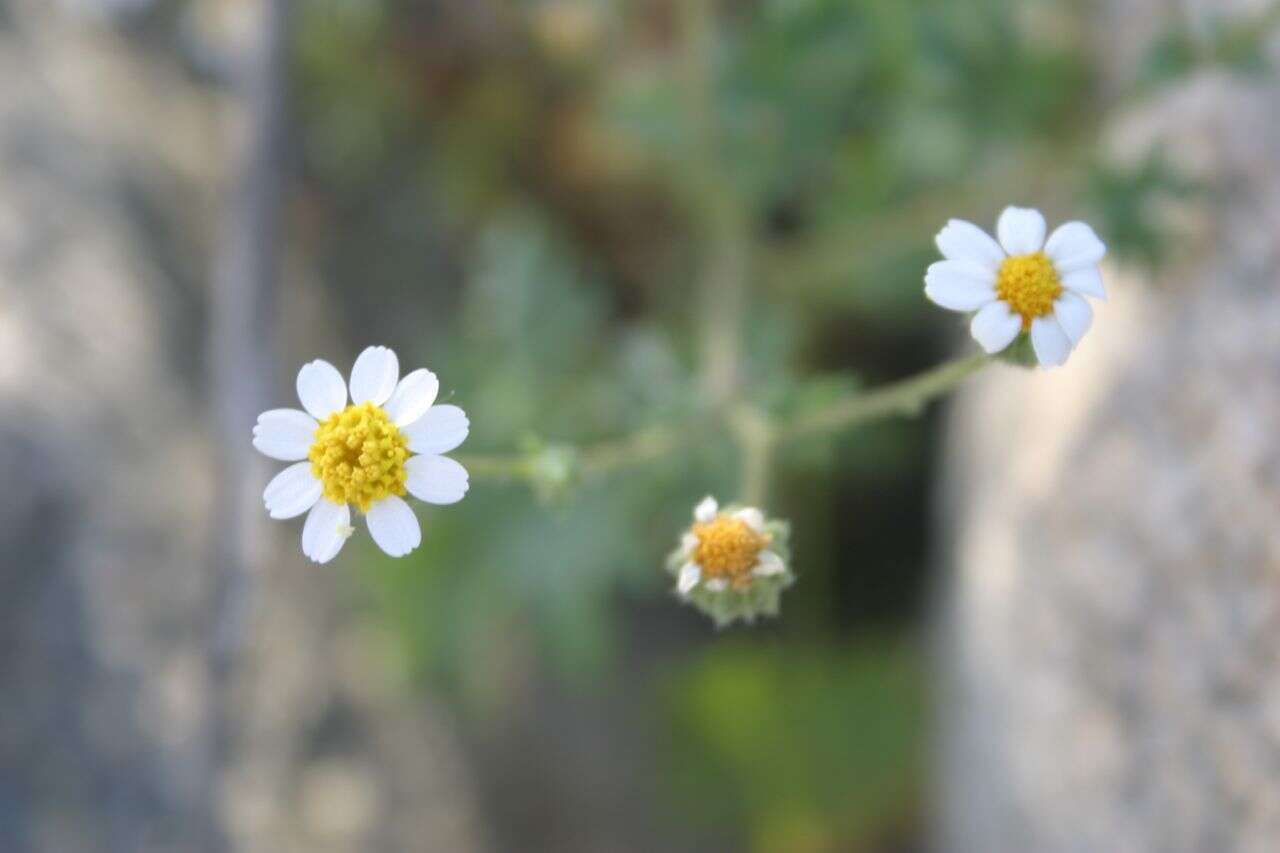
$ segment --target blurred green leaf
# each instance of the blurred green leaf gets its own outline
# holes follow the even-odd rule
[[[824,838],[822,849],[844,849],[885,828],[886,823],[901,818],[919,792],[923,755],[921,737],[925,705],[924,674],[917,653],[910,647],[872,642],[852,647],[767,646],[741,640],[720,642],[670,680],[667,696],[673,740],[669,760],[670,797],[690,821],[719,821],[737,827],[761,850],[795,849]]]
[[[1266,52],[1267,41],[1280,23],[1280,3],[1272,3],[1270,7],[1252,17],[1213,18],[1206,23],[1203,32],[1192,32],[1182,19],[1153,42],[1144,58],[1137,81],[1139,88],[1152,88],[1169,83],[1202,67],[1217,66],[1238,74],[1261,75],[1273,69]]]
[[[1151,267],[1159,266],[1167,251],[1171,234],[1161,212],[1172,202],[1185,202],[1205,194],[1206,188],[1180,174],[1172,165],[1161,150],[1156,149],[1132,167],[1096,166],[1092,171],[1087,189],[1087,197],[1100,216],[1096,229],[1107,236],[1107,240],[1117,256],[1137,261]]]
[[[1090,11],[1080,4],[961,0],[784,0],[716,4],[708,115],[691,117],[676,4],[550,0],[482,5],[319,0],[301,6],[295,53],[304,184],[300,227],[316,245],[337,328],[356,339],[400,334],[403,363],[429,364],[473,423],[466,454],[513,453],[537,473],[532,484],[486,482],[455,507],[422,507],[423,548],[398,561],[363,546],[360,577],[411,671],[470,711],[511,714],[509,698],[537,677],[603,691],[636,662],[659,665],[672,807],[758,851],[856,849],[913,814],[919,803],[925,681],[917,649],[893,642],[849,644],[868,625],[899,634],[920,609],[933,423],[889,421],[844,435],[777,448],[770,511],[794,521],[797,581],[777,627],[685,646],[699,614],[677,612],[662,564],[703,494],[732,500],[742,481],[731,437],[700,425],[672,455],[601,478],[582,477],[582,447],[662,424],[685,424],[707,409],[696,368],[709,307],[693,297],[707,252],[699,210],[739,204],[749,307],[742,326],[743,397],[776,417],[800,416],[853,392],[866,377],[897,376],[933,358],[955,321],[922,298],[922,272],[938,256],[930,238],[953,215],[988,225],[1008,202],[1051,205],[1086,194],[1098,230],[1119,255],[1155,263],[1170,240],[1164,204],[1196,200],[1200,192],[1157,155],[1135,166],[1096,165],[1097,133],[1105,118],[1091,54],[1078,42]],[[1258,69],[1260,31],[1237,26],[1211,39],[1214,60],[1238,70]],[[1147,80],[1169,80],[1200,63],[1196,45],[1174,31],[1150,55]],[[700,118],[711,128],[714,170],[694,130]]]

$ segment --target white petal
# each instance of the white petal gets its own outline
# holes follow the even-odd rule
[[[395,390],[399,376],[398,359],[393,351],[384,346],[367,347],[358,357],[352,369],[350,380],[350,392],[353,403],[372,402],[376,405],[381,405],[387,401]]]
[[[1009,255],[1025,255],[1040,251],[1044,244],[1046,227],[1044,218],[1038,210],[1009,206],[1000,215],[997,225],[997,234],[1001,245]]]
[[[263,497],[265,505],[272,519],[286,519],[298,516],[312,508],[323,492],[323,485],[312,473],[310,462],[304,461],[287,467],[273,478],[264,490]]]
[[[253,429],[253,446],[266,456],[283,461],[296,461],[306,458],[319,424],[305,412],[293,409],[275,409],[260,414]]]
[[[1073,345],[1078,344],[1090,327],[1092,320],[1092,310],[1086,299],[1074,292],[1067,290],[1055,301],[1054,314],[1059,323]]]
[[[758,508],[748,507],[739,510],[734,513],[734,517],[744,522],[756,532],[763,533],[765,520],[762,512]]]
[[[1005,258],[1005,253],[999,244],[989,235],[979,227],[966,221],[953,219],[936,236],[935,241],[944,258],[954,261],[966,261],[992,271],[996,271]]]
[[[760,577],[766,577],[779,574],[785,572],[785,565],[781,557],[774,552],[768,550],[764,550],[757,556],[757,563],[752,571],[753,575]]]
[[[1037,318],[1033,320],[1030,334],[1033,347],[1041,366],[1055,366],[1064,364],[1071,350],[1071,341],[1054,316],[1050,315]]]
[[[1096,265],[1105,254],[1106,248],[1091,227],[1081,221],[1072,221],[1059,226],[1050,236],[1045,245],[1045,252],[1053,262],[1060,276],[1087,267]]]
[[[452,504],[462,499],[469,489],[469,477],[464,467],[453,459],[436,455],[419,455],[410,457],[405,463],[407,474],[406,487],[410,493],[421,500],[435,504]]]
[[[297,409],[282,408],[266,411],[259,415],[254,430],[254,434],[271,440],[290,441],[305,441],[310,444],[318,427],[318,422],[305,412]]]
[[[419,420],[430,409],[436,398],[439,388],[439,382],[435,374],[426,369],[418,369],[405,376],[399,383],[395,391],[384,407],[387,413],[398,427],[405,427]]]
[[[974,311],[996,299],[995,289],[996,273],[990,269],[964,261],[939,261],[930,265],[925,276],[925,295],[941,307],[957,311]]]
[[[447,453],[462,444],[469,432],[469,421],[463,410],[456,406],[447,404],[432,407],[420,418],[402,430],[409,442],[408,447],[412,452],[425,454],[436,454]]]
[[[323,420],[333,413],[341,410],[346,406],[347,394],[346,385],[339,371],[332,365],[326,361],[318,359],[302,366],[296,380],[296,387],[299,398],[304,408],[317,420]]]
[[[713,497],[707,496],[695,507],[694,514],[695,521],[702,523],[708,523],[715,520],[719,510],[718,503]]]
[[[405,501],[395,495],[391,495],[373,504],[369,509],[366,516],[370,533],[375,542],[384,552],[393,557],[405,556],[421,544],[421,531],[419,523],[413,512]]]
[[[987,353],[992,354],[1002,351],[1016,338],[1022,327],[1022,317],[1011,312],[1007,304],[1002,301],[995,301],[983,308],[974,316],[970,326],[971,334]]]
[[[698,583],[701,577],[701,571],[697,564],[691,562],[683,565],[679,572],[677,583],[677,590],[680,595],[687,595]]]
[[[349,505],[333,503],[323,498],[315,504],[308,515],[302,531],[302,551],[309,559],[322,564],[328,562],[340,551],[346,540],[351,534]]]
[[[1084,295],[1090,296],[1104,300],[1107,299],[1099,268],[1095,266],[1087,266],[1062,276],[1062,284],[1068,289]]]
[[[300,445],[294,442],[287,442],[268,439],[255,435],[252,441],[252,446],[265,456],[279,461],[292,462],[305,459],[308,451],[308,445]]]
[[[711,592],[721,592],[728,588],[728,582],[722,578],[711,578],[704,583],[704,587]]]
[[[693,553],[699,543],[698,537],[691,532],[685,532],[682,536],[680,551],[683,557],[687,557]]]

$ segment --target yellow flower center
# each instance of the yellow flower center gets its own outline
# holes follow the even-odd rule
[[[335,503],[353,503],[363,512],[367,512],[371,504],[390,495],[404,496],[407,473],[404,464],[409,455],[407,441],[382,408],[368,402],[333,413],[320,424],[308,454],[313,473],[323,484],[325,498]]]
[[[1052,311],[1055,300],[1061,295],[1063,288],[1055,268],[1049,258],[1042,252],[1006,258],[999,269],[996,287],[997,297],[1009,305],[1012,311],[1023,318],[1023,331],[1028,331],[1034,319],[1048,314]]]
[[[757,561],[758,555],[770,543],[770,537],[757,532],[740,519],[725,514],[708,523],[694,523],[692,530],[698,541],[691,556],[706,576],[728,578],[738,587],[750,584],[750,571]]]

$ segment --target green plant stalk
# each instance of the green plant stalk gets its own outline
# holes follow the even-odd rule
[[[729,421],[729,426],[742,452],[742,469],[739,499],[747,506],[762,507],[767,499],[773,452],[776,441],[776,431],[763,413],[753,407],[743,406],[733,412]]]
[[[994,357],[983,353],[953,360],[910,377],[869,392],[852,396],[778,427],[778,439],[784,441],[820,434],[832,433],[863,423],[896,415],[917,416],[929,401],[949,391],[966,378],[991,363]]]
[[[729,412],[725,425],[745,451],[741,499],[756,506],[763,502],[767,485],[767,473],[773,449],[780,443],[838,433],[866,423],[896,416],[917,416],[929,402],[947,393],[970,376],[997,360],[993,356],[980,353],[952,360],[918,374],[871,391],[852,394],[791,421],[770,422],[761,411],[743,406]],[[645,464],[690,448],[714,433],[695,422],[653,425],[628,435],[575,449],[578,473],[585,478],[596,477]],[[474,477],[510,481],[527,481],[535,475],[534,454],[461,455],[456,458]]]
[[[750,273],[750,220],[731,177],[723,172],[715,92],[715,4],[710,0],[688,0],[681,4],[680,34],[683,115],[689,150],[689,168],[677,170],[677,188],[687,207],[697,239],[696,309],[700,324],[700,372],[704,394],[713,408],[730,406],[739,393],[742,338],[747,299],[746,289]]]

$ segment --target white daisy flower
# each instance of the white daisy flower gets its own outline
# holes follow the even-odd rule
[[[758,615],[776,615],[781,591],[795,581],[786,564],[788,529],[785,522],[767,520],[761,510],[751,507],[728,507],[722,511],[714,497],[707,497],[694,509],[694,524],[683,534],[680,546],[668,558],[668,569],[676,578],[676,594],[711,615],[721,627],[740,617],[750,623]]]
[[[1062,365],[1090,327],[1093,311],[1084,297],[1106,298],[1098,265],[1107,249],[1087,223],[1075,221],[1060,225],[1045,241],[1046,225],[1043,216],[1034,209],[1007,207],[1000,216],[996,230],[999,242],[972,223],[952,219],[938,234],[935,241],[945,260],[933,263],[927,270],[924,290],[929,299],[945,309],[974,313],[969,330],[985,351],[992,354],[1005,350],[1020,334],[1028,334],[1037,360],[1043,366]]]
[[[432,504],[450,504],[461,500],[468,490],[468,473],[458,462],[441,455],[458,447],[466,439],[470,424],[464,412],[454,405],[433,405],[440,385],[434,372],[419,368],[400,379],[398,358],[386,347],[369,347],[360,354],[352,368],[349,388],[336,368],[321,359],[302,366],[295,385],[304,410],[278,409],[261,413],[253,430],[253,446],[267,457],[294,463],[272,479],[262,495],[270,517],[285,520],[307,513],[301,536],[303,554],[319,564],[334,558],[352,533],[351,504],[365,515],[371,536],[381,549],[393,557],[406,555],[421,543],[421,531],[417,518],[402,497],[407,493]]]

